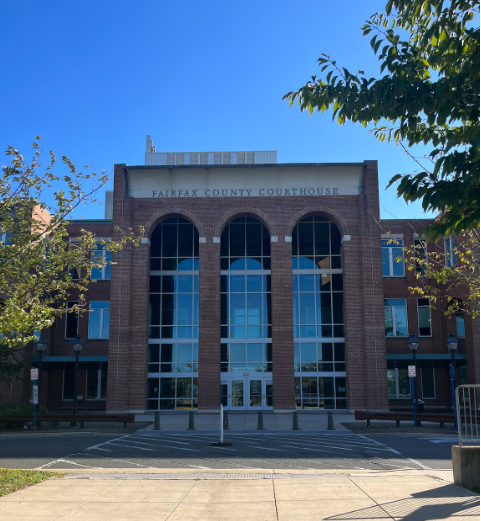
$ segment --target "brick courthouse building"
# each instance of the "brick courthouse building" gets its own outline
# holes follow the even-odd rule
[[[145,227],[140,247],[128,246],[113,259],[116,263],[91,274],[96,281],[87,294],[89,312],[79,318],[70,313],[43,335],[48,345],[43,357],[41,401],[51,409],[70,407],[73,397],[73,359],[72,338],[78,333],[84,344],[81,354],[78,395],[83,397],[79,408],[113,411],[186,410],[215,411],[221,402],[230,410],[356,409],[410,407],[410,393],[407,366],[412,357],[407,342],[412,332],[420,338],[417,386],[427,408],[444,408],[451,403],[446,340],[451,331],[461,340],[457,352],[458,382],[476,380],[472,325],[468,317],[446,319],[429,307],[429,301],[412,296],[407,288],[414,283],[414,273],[394,259],[403,252],[381,235],[389,230],[401,244],[412,245],[427,221],[380,221],[377,163],[277,164],[275,152],[156,153],[148,135],[145,166],[115,165],[114,192],[107,194],[106,220],[73,221],[69,229],[73,241],[82,228],[93,231],[99,239],[116,236],[116,229]],[[23,383],[8,390],[13,401],[28,398],[28,366]]]

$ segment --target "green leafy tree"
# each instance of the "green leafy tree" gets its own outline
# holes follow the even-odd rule
[[[479,316],[480,286],[480,241],[479,232],[475,230],[470,232],[464,232],[457,237],[452,237],[442,242],[428,244],[420,239],[416,245],[404,248],[404,261],[408,269],[416,274],[416,285],[408,288],[413,294],[430,299],[431,306],[442,310],[445,316],[453,315],[461,311],[475,318]],[[400,263],[403,259],[397,259]]]
[[[391,179],[389,184],[398,183],[397,194],[407,202],[421,200],[424,211],[441,212],[439,219],[425,230],[428,240],[479,228],[480,196],[479,163],[480,155],[479,122],[480,64],[479,48],[480,36],[478,20],[480,0],[389,0],[383,13],[375,13],[362,28],[364,36],[373,35],[370,42],[374,53],[379,57],[381,78],[367,78],[362,70],[354,74],[337,64],[330,56],[323,54],[318,61],[324,74],[322,78],[313,77],[301,88],[284,96],[292,104],[297,100],[302,110],[326,112],[332,106],[333,116],[341,126],[348,121],[358,122],[366,127],[372,124],[374,135],[381,141],[394,141],[414,159],[420,169],[408,174],[398,174]],[[419,144],[429,145],[432,149],[425,161],[421,162],[412,155],[409,148]]]
[[[92,269],[104,267],[107,259],[100,255],[95,255],[96,239],[93,233],[83,230],[75,242],[69,242],[68,227],[72,212],[81,205],[95,203],[96,192],[109,180],[104,171],[98,175],[86,166],[86,173],[78,172],[73,163],[65,156],[61,157],[66,174],[55,174],[57,158],[51,151],[48,167],[42,169],[40,161],[41,151],[38,136],[33,144],[34,154],[31,164],[27,164],[21,154],[11,146],[5,153],[12,158],[10,165],[3,167],[0,179],[0,381],[5,381],[18,374],[25,361],[23,353],[25,345],[35,339],[34,332],[49,328],[57,317],[61,317],[67,312],[66,301],[71,291],[78,291],[79,305],[69,312],[81,312],[85,302],[85,294],[91,281],[90,274]],[[130,241],[138,244],[140,237],[135,237],[132,229],[120,233],[120,240],[104,242],[104,249],[116,253]],[[72,278],[71,271],[74,267],[79,276]],[[82,189],[87,183],[92,185],[88,191]]]

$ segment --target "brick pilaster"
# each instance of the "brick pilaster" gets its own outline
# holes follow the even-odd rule
[[[212,238],[206,242],[199,245],[199,361],[198,384],[198,410],[218,410],[220,406],[220,283],[220,243],[212,243]]]

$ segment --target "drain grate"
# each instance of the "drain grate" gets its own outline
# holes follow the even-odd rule
[[[238,480],[261,479],[286,479],[321,478],[348,477],[348,475],[340,473],[336,474],[332,473],[320,474],[293,474],[289,473],[277,474],[253,473],[211,473],[204,472],[200,473],[78,473],[65,475],[63,479],[110,479],[133,480],[179,480],[186,479],[190,480],[194,479],[211,480],[230,480],[234,479]]]

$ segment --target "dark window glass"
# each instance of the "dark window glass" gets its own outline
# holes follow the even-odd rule
[[[75,338],[78,333],[78,313],[71,311],[66,314],[66,323],[65,338]],[[71,309],[75,305],[79,302],[69,302],[67,304],[67,308]]]
[[[64,371],[63,390],[63,400],[72,400],[74,396],[74,371],[75,371],[73,363],[66,363]]]

